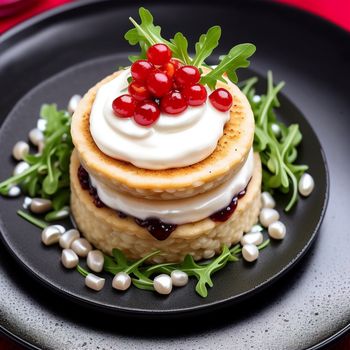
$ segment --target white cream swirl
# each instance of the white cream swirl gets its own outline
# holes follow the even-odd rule
[[[116,78],[101,86],[98,91],[92,107],[90,118],[90,132],[97,146],[103,153],[116,159],[127,161],[140,168],[157,170],[164,169],[182,167],[194,164],[206,158],[215,150],[218,141],[223,134],[224,126],[230,116],[229,112],[221,112],[212,107],[209,101],[198,107],[188,107],[183,113],[173,116],[162,113],[157,122],[149,127],[140,126],[131,118],[119,118],[114,115],[112,108],[112,101],[117,97],[127,92],[127,78],[130,74],[130,70],[128,69],[119,74]]]
[[[153,200],[133,197],[129,194],[119,192],[107,186],[90,176],[91,183],[96,189],[99,197],[107,206],[111,208],[133,216],[140,219],[146,219],[152,217],[156,217],[164,222],[178,225],[198,221],[208,217],[217,211],[229,205],[234,195],[246,188],[252,176],[254,168],[254,161],[253,150],[251,150],[245,163],[238,173],[219,186],[207,192],[188,198],[169,200]]]

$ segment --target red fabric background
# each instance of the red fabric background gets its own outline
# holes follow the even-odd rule
[[[282,3],[295,6],[311,12],[324,18],[349,31],[350,31],[350,0],[276,0]],[[4,18],[0,18],[0,34],[19,23],[29,18],[42,12],[60,5],[73,1],[74,0],[45,0],[38,2],[33,6],[13,16]],[[10,340],[0,335],[0,350],[22,350],[22,347],[14,343]],[[328,350],[346,350],[350,349],[350,336],[347,336]],[[1,6],[2,0],[0,0],[0,4]]]

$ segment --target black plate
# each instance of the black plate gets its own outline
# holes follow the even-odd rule
[[[96,293],[84,287],[83,280],[78,273],[64,269],[59,264],[61,249],[55,248],[48,249],[40,243],[40,231],[16,215],[16,207],[20,208],[24,198],[0,200],[2,238],[11,251],[27,269],[42,281],[58,291],[74,298],[78,301],[113,311],[145,316],[176,315],[191,312],[196,312],[224,306],[228,303],[236,302],[253,294],[270,283],[296,263],[309,247],[316,233],[324,213],[328,196],[328,181],[326,164],[320,144],[315,134],[300,112],[286,97],[282,95],[280,114],[287,123],[299,123],[304,138],[299,157],[300,162],[310,166],[310,173],[315,177],[316,189],[308,199],[300,201],[292,212],[287,215],[283,214],[283,201],[279,200],[278,208],[288,229],[288,236],[281,242],[272,242],[271,246],[263,251],[257,263],[251,264],[241,262],[228,266],[214,277],[214,286],[204,300],[195,293],[193,282],[185,288],[177,289],[166,298],[155,293],[148,293],[132,287],[127,293],[117,293],[110,287]],[[3,151],[0,160],[3,165],[0,172],[2,178],[11,173],[14,163],[9,158],[15,134],[18,139],[26,139],[26,134],[36,123],[41,105],[46,102],[51,103],[56,102],[64,109],[70,96],[76,93],[82,94],[99,80],[112,72],[115,67],[127,64],[127,55],[119,54],[105,58],[95,59],[70,68],[41,83],[20,100],[8,116],[0,133],[0,147]],[[107,285],[111,286],[111,276],[107,277]],[[22,130],[18,133],[17,126],[22,124]],[[66,222],[65,227],[72,227],[72,223]],[[27,233],[24,241],[23,232]]]
[[[221,49],[226,50],[232,42],[254,41],[260,49],[256,56],[252,68],[263,74],[272,67],[277,79],[287,80],[286,93],[307,117],[315,129],[330,156],[331,170],[337,169],[339,180],[346,174],[348,164],[344,162],[346,139],[341,137],[349,126],[341,112],[347,110],[346,88],[340,75],[347,76],[349,69],[345,63],[349,56],[349,47],[342,33],[309,16],[268,4],[238,3],[229,7],[206,6],[192,7],[179,4],[169,7],[158,5],[150,6],[161,25],[167,24],[166,33],[180,29],[193,39],[211,23],[220,23],[224,30]],[[90,61],[79,66],[75,73],[66,71],[33,89],[15,108],[8,120],[13,122],[11,129],[4,126],[2,130],[11,141],[2,146],[3,164],[10,164],[9,153],[13,142],[24,137],[33,124],[33,118],[42,102],[55,101],[64,106],[71,93],[81,92],[117,65],[129,48],[121,38],[127,27],[127,16],[136,12],[136,6],[131,8],[107,1],[83,6],[71,5],[66,12],[57,11],[51,16],[2,38],[3,53],[0,64],[0,75],[3,86],[9,86],[7,94],[0,97],[0,109],[5,115],[22,94],[53,74],[82,61]],[[173,348],[206,344],[229,344],[231,334],[236,334],[235,343],[241,349],[251,337],[250,343],[258,347],[272,340],[276,348],[313,345],[341,329],[348,322],[346,308],[334,310],[329,308],[329,303],[336,307],[345,287],[343,264],[333,264],[334,275],[320,253],[329,248],[333,240],[324,247],[322,240],[303,265],[263,293],[255,296],[253,302],[236,305],[217,320],[217,314],[211,314],[220,328],[196,318],[191,327],[198,333],[181,337]],[[326,179],[319,144],[312,137],[312,131],[291,103],[283,99],[284,110],[288,113],[287,121],[297,120],[306,136],[301,155],[310,165],[317,182],[316,191],[309,199],[301,202],[291,217],[300,215],[303,219],[288,222],[292,235],[280,245],[274,245],[263,252],[258,262],[252,268],[239,262],[216,276],[215,285],[206,300],[198,298],[190,287],[178,290],[165,300],[153,294],[134,290],[122,296],[111,293],[107,300],[114,309],[113,296],[119,306],[133,307],[135,312],[145,302],[137,300],[139,295],[148,301],[147,310],[163,310],[181,315],[197,304],[197,310],[211,306],[260,285],[258,281],[266,281],[298,258],[311,240],[313,230],[316,226],[324,200]],[[143,337],[133,342],[146,349],[148,336],[152,336],[159,346],[171,346],[170,340],[160,339],[160,333],[172,337],[172,327],[167,329],[159,324],[153,331],[146,324],[147,333],[119,325],[118,330],[107,324],[112,321],[106,314],[100,322],[90,321],[87,316],[91,314],[101,317],[100,313],[85,310],[59,298],[65,309],[48,303],[55,296],[46,289],[42,291],[30,280],[25,280],[36,293],[20,294],[18,278],[8,278],[12,270],[6,266],[7,255],[3,252],[6,279],[0,279],[2,296],[11,289],[19,299],[27,299],[26,310],[30,310],[29,318],[25,322],[23,310],[14,317],[9,315],[14,301],[10,296],[3,299],[5,313],[0,315],[2,325],[15,334],[21,333],[29,325],[24,338],[46,347],[63,348],[69,344],[76,349],[83,338],[95,346],[100,335],[103,346],[114,344],[117,338],[120,345],[132,345],[128,334]],[[7,242],[16,242],[17,253],[42,278],[51,276],[51,282],[65,288],[62,293],[70,292],[95,302],[105,302],[108,291],[94,295],[77,283],[77,275],[59,271],[58,250],[41,248],[38,230],[25,224],[25,231],[20,230],[22,222],[16,218],[15,210],[19,204],[14,201],[1,201],[1,212],[6,214],[4,236]],[[333,204],[340,203],[348,188],[347,182],[335,183],[336,190],[340,186]],[[328,279],[338,282],[335,293],[324,294],[326,288],[321,288]],[[35,315],[40,318],[39,310],[44,313],[41,320],[51,322],[49,327],[40,327],[39,320],[35,321],[36,328],[30,322]],[[337,259],[345,259],[346,241],[337,246]],[[336,214],[344,219],[348,208],[338,204]],[[319,290],[315,290],[315,277],[327,271],[327,278],[317,283]],[[295,335],[306,327],[309,331],[295,343]],[[330,222],[336,230],[338,223],[328,213],[328,231]],[[8,174],[10,168],[3,166],[0,172],[2,178]],[[198,14],[195,27],[191,24],[194,11]],[[330,111],[339,118],[337,123],[329,117]],[[177,331],[184,335],[185,328],[177,324]],[[36,306],[31,307],[29,298],[35,298]],[[328,252],[327,259],[334,262],[335,257]],[[68,330],[74,323],[78,323],[73,332]],[[23,272],[15,269],[16,273],[23,279]],[[58,336],[48,337],[54,329]],[[18,130],[11,133],[15,121]],[[59,85],[67,78],[70,84]],[[79,315],[70,312],[78,307]],[[181,15],[181,26],[175,19]],[[229,272],[231,277],[228,285],[226,276]],[[59,336],[64,328],[66,337]],[[334,68],[342,71],[334,75]],[[118,334],[110,335],[111,328]],[[201,331],[211,335],[205,338]],[[322,302],[314,300],[322,296]]]

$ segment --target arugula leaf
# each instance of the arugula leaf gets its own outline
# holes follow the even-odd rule
[[[221,37],[221,30],[220,26],[213,26],[208,30],[206,34],[202,34],[199,39],[199,40],[195,45],[195,50],[196,54],[193,60],[192,64],[195,66],[199,67],[204,63],[205,59],[211,55],[214,49],[218,46],[220,37]]]
[[[201,84],[207,84],[210,89],[215,89],[217,80],[220,80],[225,73],[231,82],[237,83],[238,79],[236,72],[237,68],[244,68],[248,67],[250,63],[247,59],[255,52],[256,48],[253,44],[248,43],[244,44],[239,44],[232,48],[229,52],[213,70],[206,75],[201,78]]]
[[[173,56],[179,59],[186,64],[191,64],[191,59],[188,54],[188,42],[186,38],[182,33],[178,32],[179,33],[176,33],[174,37],[171,41],[174,45],[173,50]]]
[[[285,208],[287,212],[295,205],[298,199],[298,180],[301,176],[308,168],[306,165],[298,165],[294,164],[298,156],[297,147],[302,139],[302,135],[297,124],[293,124],[288,127],[282,123],[278,122],[274,109],[280,106],[278,99],[278,94],[284,86],[284,81],[274,87],[272,72],[269,71],[267,75],[267,90],[266,94],[261,95],[259,100],[254,99],[255,93],[255,85],[259,79],[251,78],[241,84],[243,88],[242,90],[248,98],[254,114],[255,120],[254,150],[259,152],[263,166],[263,189],[271,192],[277,190],[285,194],[291,193],[290,198]],[[281,136],[275,136],[271,125],[275,124],[281,129]]]
[[[142,23],[138,24],[131,16],[129,19],[135,27],[127,32],[124,37],[132,45],[140,44],[141,52],[139,56],[135,55],[129,56],[129,60],[133,62],[139,59],[145,58],[147,49],[151,46],[158,43],[162,43],[168,46],[171,50],[174,57],[179,59],[186,64],[191,64],[191,59],[187,53],[188,45],[187,40],[182,33],[176,33],[173,39],[169,41],[164,39],[161,35],[161,27],[153,24],[153,15],[146,9],[142,7],[139,10],[139,15]]]

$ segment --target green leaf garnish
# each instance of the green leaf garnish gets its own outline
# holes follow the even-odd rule
[[[15,184],[20,186],[25,193],[32,197],[38,197],[51,199],[54,204],[54,211],[46,215],[51,220],[55,220],[56,214],[63,208],[69,205],[69,195],[70,191],[69,174],[69,160],[73,149],[73,145],[70,133],[71,116],[65,110],[58,110],[56,104],[48,105],[46,104],[42,106],[40,114],[42,118],[46,120],[46,128],[44,132],[45,139],[44,146],[42,153],[37,155],[31,154],[26,155],[24,159],[30,166],[27,170],[0,183],[0,193],[4,194],[7,193],[9,186]]]
[[[286,125],[278,121],[275,112],[275,108],[279,107],[278,94],[284,86],[284,81],[274,87],[272,72],[269,71],[267,77],[267,90],[266,94],[261,95],[259,101],[254,100],[255,92],[255,86],[258,81],[256,77],[249,79],[242,83],[242,91],[247,97],[251,105],[255,119],[255,128],[254,147],[255,151],[259,152],[263,166],[263,189],[270,192],[277,190],[286,194],[291,192],[291,196],[285,208],[287,212],[291,210],[298,200],[298,181],[303,173],[309,168],[305,165],[299,165],[293,164],[297,158],[297,147],[300,143],[302,139],[302,135],[297,124],[293,124],[287,127]],[[281,137],[276,137],[271,126],[277,124],[281,131]]]
[[[141,7],[138,12],[142,23],[137,23],[131,16],[130,19],[135,28],[129,30],[124,37],[131,45],[135,45],[139,44],[141,51],[139,55],[133,55],[129,57],[130,61],[134,62],[139,59],[144,59],[146,56],[146,52],[149,47],[157,43],[162,43],[166,45],[171,49],[173,56],[189,66],[191,64],[200,68],[202,66],[208,67],[204,61],[212,54],[214,49],[218,46],[221,35],[221,28],[218,26],[214,26],[209,29],[206,34],[202,34],[195,46],[195,55],[192,60],[188,53],[188,42],[185,36],[179,32],[169,41],[165,39],[161,36],[161,27],[154,25],[152,14],[146,9]],[[248,58],[255,52],[255,46],[251,43],[237,45],[231,49],[228,54],[221,57],[222,59],[213,70],[210,66],[211,71],[201,79],[201,84],[207,84],[209,88],[214,89],[218,80],[225,81],[223,76],[226,75],[230,81],[237,83],[238,80],[236,72],[238,68],[244,68],[249,66]]]
[[[234,83],[238,83],[238,78],[236,72],[237,68],[244,68],[248,67],[251,63],[247,60],[254,53],[256,49],[254,45],[249,43],[244,44],[240,44],[232,48],[230,51],[221,61],[215,68],[206,75],[201,78],[201,84],[207,84],[211,89],[215,89],[217,80],[222,80],[223,75],[226,74],[230,81]]]
[[[145,290],[154,290],[153,283],[151,276],[156,275],[161,273],[165,273],[170,275],[173,270],[180,270],[197,279],[197,283],[195,289],[200,296],[205,297],[208,295],[208,287],[213,287],[212,275],[223,268],[229,262],[238,262],[242,247],[238,244],[229,249],[225,244],[220,255],[210,260],[200,263],[196,263],[191,255],[187,255],[182,263],[164,263],[148,265],[144,265],[144,262],[151,257],[160,253],[160,251],[155,251],[136,261],[128,261],[122,251],[115,249],[112,250],[113,258],[105,255],[104,270],[114,275],[122,271],[132,276],[132,282],[135,287]],[[269,243],[268,239],[258,247],[259,250],[264,249]]]
[[[46,228],[49,225],[44,221],[39,219],[21,210],[18,210],[17,213],[18,215],[27,221],[36,226],[42,229]]]
[[[196,54],[193,60],[192,65],[199,67],[205,62],[205,59],[209,57],[212,53],[214,49],[218,46],[221,35],[221,26],[213,26],[208,30],[206,34],[202,34],[199,39],[199,40],[195,45],[195,50]]]

